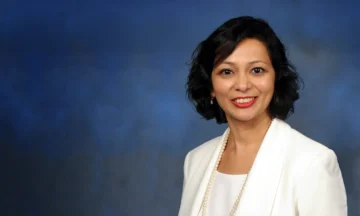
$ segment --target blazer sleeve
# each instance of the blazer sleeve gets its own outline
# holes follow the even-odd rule
[[[184,174],[183,183],[183,191],[184,189],[188,175],[188,171],[189,157],[191,156],[189,156],[191,152],[188,152],[186,155],[184,162],[183,173],[184,173],[183,176]]]
[[[189,168],[188,170],[190,154],[192,152],[188,152],[186,156],[184,162],[183,171],[184,175],[183,180],[183,185],[182,189],[181,200],[180,207],[178,215],[183,215],[182,211],[184,207],[183,204],[184,206],[184,198],[185,200],[184,192],[186,187],[188,176]]]
[[[296,187],[297,193],[297,205],[299,216],[347,216],[347,201],[345,188],[340,168],[335,154],[331,149],[326,149],[326,151],[321,153],[310,165],[303,175],[303,176],[298,179],[298,183]]]

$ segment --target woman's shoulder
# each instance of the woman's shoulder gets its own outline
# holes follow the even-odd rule
[[[307,158],[311,158],[322,153],[331,152],[332,150],[326,145],[317,141],[314,139],[309,137],[304,134],[293,128],[291,128],[292,133],[291,134],[291,138],[292,142],[290,142],[290,150],[295,154],[299,156]]]
[[[216,147],[220,144],[222,136],[218,136],[206,141],[189,151],[188,154],[192,156],[193,157],[200,156],[207,153],[207,152],[215,150]]]
[[[196,170],[200,165],[201,164],[205,164],[206,166],[207,162],[211,159],[212,154],[220,143],[222,138],[222,136],[218,136],[209,140],[189,151],[186,155],[184,165],[184,170],[185,176],[188,176]],[[203,162],[205,163],[200,163]]]
[[[337,157],[334,151],[330,148],[324,144],[317,141],[313,139],[294,129],[292,129],[291,138],[292,136],[292,142],[289,142],[289,147],[287,153],[287,165],[295,172],[297,172],[297,176],[303,176],[305,172],[307,172],[310,167],[323,167],[327,164],[333,163],[337,164]],[[317,164],[317,166],[313,165]]]

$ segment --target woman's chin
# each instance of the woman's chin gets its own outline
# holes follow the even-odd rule
[[[255,116],[253,115],[236,115],[238,116],[233,116],[232,120],[233,118],[235,121],[246,122],[251,121],[255,119]]]
[[[256,113],[250,112],[246,113],[242,112],[244,113],[237,113],[236,115],[232,115],[231,118],[232,119],[235,121],[243,122],[247,122],[256,120],[260,120],[262,118],[266,118],[269,116],[265,115],[257,115]]]

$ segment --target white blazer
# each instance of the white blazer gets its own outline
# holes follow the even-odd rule
[[[274,119],[264,138],[255,160],[236,213],[236,215],[249,216],[347,216],[347,199],[342,176],[335,153],[325,146],[303,135],[281,120]],[[202,211],[202,202],[209,179],[219,153],[226,131],[223,135],[215,138],[195,148],[186,155],[184,166],[184,181],[179,216],[200,216]]]

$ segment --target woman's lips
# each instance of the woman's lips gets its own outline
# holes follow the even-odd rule
[[[258,97],[243,97],[241,98],[237,98],[232,100],[232,102],[236,107],[241,108],[247,108],[251,106],[256,102],[257,98]]]

